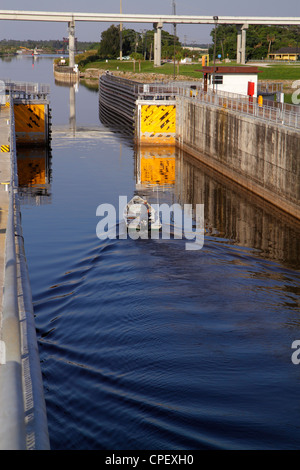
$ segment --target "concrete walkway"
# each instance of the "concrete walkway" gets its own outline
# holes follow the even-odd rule
[[[50,446],[48,433],[46,409],[34,319],[31,290],[22,234],[21,217],[17,190],[16,159],[14,128],[14,109],[1,105],[0,114],[0,450],[48,450]],[[11,180],[14,175],[15,181]]]
[[[6,234],[7,220],[9,201],[8,185],[6,183],[10,182],[11,163],[10,162],[10,153],[6,151],[1,151],[0,154],[0,341],[2,337],[2,314],[3,294],[4,280],[5,258],[5,248]],[[0,106],[0,142],[1,150],[3,145],[6,146],[10,146],[9,137],[10,128],[9,123],[9,108]],[[2,352],[0,346],[0,365],[2,362]],[[7,150],[5,146],[3,150]]]

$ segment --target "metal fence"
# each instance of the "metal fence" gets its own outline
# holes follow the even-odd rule
[[[247,115],[265,120],[296,129],[300,129],[300,108],[292,107],[292,105],[286,106],[280,103],[274,103],[265,99],[265,103],[261,104],[259,103],[257,98],[248,98],[225,96],[219,93],[209,93],[201,92],[194,98],[199,102],[205,103],[235,112]]]
[[[182,96],[188,99],[218,107],[242,114],[244,114],[296,129],[300,129],[300,106],[289,104],[276,102],[265,99],[262,104],[258,98],[220,91],[216,92],[210,91],[204,91],[202,84],[191,84],[191,82],[171,82],[167,84],[162,83],[140,84],[133,85],[137,92],[139,99],[143,99],[147,100],[152,99],[158,100],[161,99],[172,99],[178,96]]]
[[[9,79],[2,79],[1,81],[5,84],[5,88],[7,92],[11,94],[13,98],[22,98],[31,97],[46,99],[50,92],[50,84],[44,84],[36,83],[21,81],[16,81]]]

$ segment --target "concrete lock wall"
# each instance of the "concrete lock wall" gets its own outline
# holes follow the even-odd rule
[[[226,109],[219,108],[196,102],[190,99],[178,97],[177,102],[177,145],[183,149],[226,176],[294,216],[300,219],[300,158],[300,136],[298,132],[283,126],[232,112]]]

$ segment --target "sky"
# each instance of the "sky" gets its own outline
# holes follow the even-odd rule
[[[214,2],[195,0],[175,0],[177,15],[190,15],[247,16],[271,16],[300,17],[300,0],[287,0],[283,2],[271,0],[252,0],[246,3],[239,0],[214,0]],[[53,11],[68,12],[120,13],[120,0],[84,0],[52,0],[48,2],[40,0],[0,0],[0,10]],[[0,39],[15,39],[22,40],[31,39],[35,40],[42,39],[61,39],[68,36],[67,23],[4,21],[0,22]],[[122,13],[157,14],[172,14],[172,0],[122,0]],[[187,44],[200,43],[205,44],[211,41],[210,32],[212,27],[208,25],[177,25],[177,31],[180,41]],[[96,42],[100,40],[101,32],[107,29],[110,25],[109,23],[99,23],[77,22],[75,35],[79,41],[87,41]],[[152,28],[152,24],[124,24],[124,28],[132,28],[138,31]],[[166,24],[163,29],[172,33],[172,26]]]

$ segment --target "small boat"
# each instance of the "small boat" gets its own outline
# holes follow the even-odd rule
[[[127,228],[132,229],[137,231],[144,230],[160,230],[161,226],[159,219],[160,218],[156,218],[156,212],[153,207],[149,204],[147,200],[139,196],[134,196],[128,203],[125,207],[123,213],[124,220]]]

